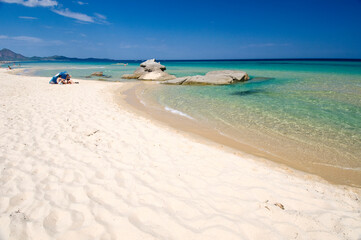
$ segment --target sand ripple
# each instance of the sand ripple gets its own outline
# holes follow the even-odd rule
[[[361,213],[360,194],[349,189],[333,186],[294,176],[292,170],[272,167],[265,163],[203,144],[121,109],[114,101],[110,88],[120,87],[121,83],[111,83],[84,81],[75,86],[53,86],[47,84],[47,79],[6,75],[2,69],[0,76],[0,239],[208,239],[361,239]]]

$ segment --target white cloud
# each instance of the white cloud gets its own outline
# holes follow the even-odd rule
[[[106,20],[107,19],[106,16],[103,15],[98,13],[93,14],[97,17],[97,18]]]
[[[37,37],[27,36],[12,36],[0,35],[0,40],[11,41],[18,41],[24,43],[31,44],[31,45],[35,44],[39,44],[42,46],[49,46],[53,45],[54,46],[64,45],[66,43],[60,40],[51,40],[47,39],[45,40]]]
[[[17,36],[11,37],[13,36],[0,35],[0,39],[4,39],[13,40],[29,42],[34,43],[38,43],[43,42],[43,40],[39,38],[35,37],[27,36]]]
[[[0,2],[11,3],[20,4],[29,7],[39,7],[37,6],[44,7],[53,7],[59,4],[58,3],[58,2],[54,0],[0,0]]]
[[[73,12],[68,9],[62,10],[52,9],[52,11],[62,16],[72,18],[80,21],[85,22],[93,23],[94,21],[93,17],[89,16],[85,14],[74,12]]]
[[[34,20],[39,18],[27,16],[19,16],[20,20],[21,19]]]
[[[76,2],[80,5],[87,5],[88,3],[80,1],[78,1]]]
[[[106,21],[107,17],[101,14],[97,13],[94,14],[94,16],[90,16],[86,14],[75,12],[72,11],[67,8],[63,9],[56,0],[0,0],[0,2],[9,3],[20,4],[24,6],[31,7],[45,7],[50,8],[51,11],[62,16],[70,18],[75,19],[83,23],[89,23],[110,24]],[[22,16],[18,18],[27,19],[35,19],[37,18],[31,17]],[[77,1],[78,4],[82,5],[89,4],[81,1]]]
[[[38,43],[44,41],[41,39],[36,37],[26,36],[17,36],[15,37],[11,37],[10,39],[16,40],[29,42],[34,43]]]
[[[98,13],[94,13],[96,22],[102,24],[109,24],[108,20],[107,22],[107,17],[103,15]]]

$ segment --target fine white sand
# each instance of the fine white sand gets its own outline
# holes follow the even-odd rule
[[[139,116],[119,106],[114,97],[114,90],[127,84],[89,81],[81,81],[79,85],[48,85],[48,78],[9,75],[6,70],[0,68],[0,239],[35,239],[177,239],[181,240],[200,239],[361,239],[361,195],[359,190],[324,183],[304,174],[282,167],[277,167],[246,155],[232,152],[189,137]]]

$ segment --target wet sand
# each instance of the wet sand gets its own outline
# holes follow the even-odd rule
[[[261,161],[265,161],[269,160],[281,164],[285,167],[289,167],[307,173],[311,177],[322,181],[319,177],[333,184],[346,185],[361,188],[361,170],[345,169],[328,165],[320,164],[311,159],[319,157],[323,154],[315,149],[311,149],[314,151],[308,151],[301,146],[295,147],[296,143],[286,143],[287,139],[281,139],[278,143],[279,146],[275,148],[276,143],[268,144],[267,141],[274,141],[275,138],[267,138],[264,136],[256,136],[259,138],[263,137],[263,146],[269,147],[268,151],[256,147],[244,142],[254,142],[255,135],[245,131],[242,136],[236,135],[231,132],[228,134],[223,134],[216,130],[215,126],[205,122],[202,122],[179,115],[166,110],[154,100],[143,96],[142,91],[156,88],[158,84],[153,82],[140,82],[132,84],[129,89],[122,92],[126,97],[120,102],[129,106],[139,114],[141,114],[163,123],[185,133],[190,134],[194,137],[200,137],[209,142],[229,147],[234,150],[238,150],[240,154],[245,153],[256,157]],[[307,161],[300,161],[307,158]],[[238,140],[242,138],[243,142]]]

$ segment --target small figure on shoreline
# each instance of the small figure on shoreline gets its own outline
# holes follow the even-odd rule
[[[52,78],[49,82],[49,84],[74,84],[75,82],[71,80],[71,75],[70,75],[65,71],[59,73],[53,77]],[[76,83],[78,83],[77,81]]]
[[[9,66],[11,65],[8,65],[8,69],[11,70],[13,69]]]

